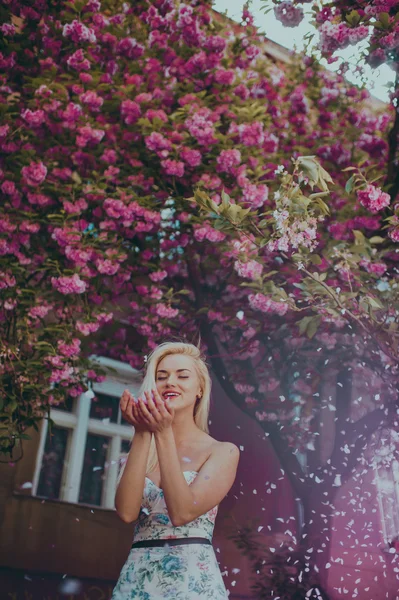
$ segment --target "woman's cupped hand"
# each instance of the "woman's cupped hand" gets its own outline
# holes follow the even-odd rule
[[[129,390],[125,390],[122,395],[120,402],[121,411],[124,419],[131,424],[132,424],[136,432],[141,432],[148,431],[152,433],[159,433],[172,426],[175,411],[169,406],[169,402],[161,397],[156,388],[143,394],[146,401],[141,396],[136,400]]]

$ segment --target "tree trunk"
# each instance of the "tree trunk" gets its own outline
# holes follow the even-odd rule
[[[304,556],[306,568],[309,568],[309,572],[304,574],[304,580],[308,579],[311,581],[317,580],[326,597],[328,574],[328,564],[330,559],[333,510],[332,500],[334,495],[327,487],[315,483],[308,487],[307,492],[302,499],[303,507],[303,529],[299,541],[299,549]]]

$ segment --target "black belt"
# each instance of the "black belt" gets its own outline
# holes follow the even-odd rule
[[[211,541],[207,538],[195,537],[190,537],[188,538],[174,538],[168,539],[148,540],[144,540],[136,542],[132,544],[131,548],[145,547],[168,546],[182,545],[189,544],[201,544],[212,545]]]

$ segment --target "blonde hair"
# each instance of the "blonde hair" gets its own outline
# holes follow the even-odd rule
[[[208,422],[210,403],[211,387],[212,383],[206,360],[199,347],[193,344],[185,342],[164,342],[157,346],[148,356],[146,365],[144,378],[139,391],[138,396],[143,396],[145,391],[150,391],[156,387],[156,371],[158,366],[162,359],[169,355],[173,355],[180,354],[192,357],[199,380],[202,392],[201,398],[197,400],[194,410],[194,421],[198,428],[209,434]],[[146,473],[149,473],[158,466],[158,461],[154,436],[152,436],[147,465]],[[122,476],[126,462],[121,468],[118,478],[118,485]]]

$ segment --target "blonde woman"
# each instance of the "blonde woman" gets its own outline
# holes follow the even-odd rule
[[[133,426],[135,431],[131,447],[125,464],[121,471],[115,499],[117,514],[126,523],[135,522],[133,544],[113,592],[111,600],[158,600],[224,600],[228,598],[212,544],[212,537],[218,506],[234,484],[239,457],[239,449],[233,443],[217,441],[208,434],[208,420],[211,386],[211,379],[204,359],[196,346],[188,343],[166,342],[154,349],[148,358],[145,376],[137,400],[125,389],[120,402],[123,415]]]

